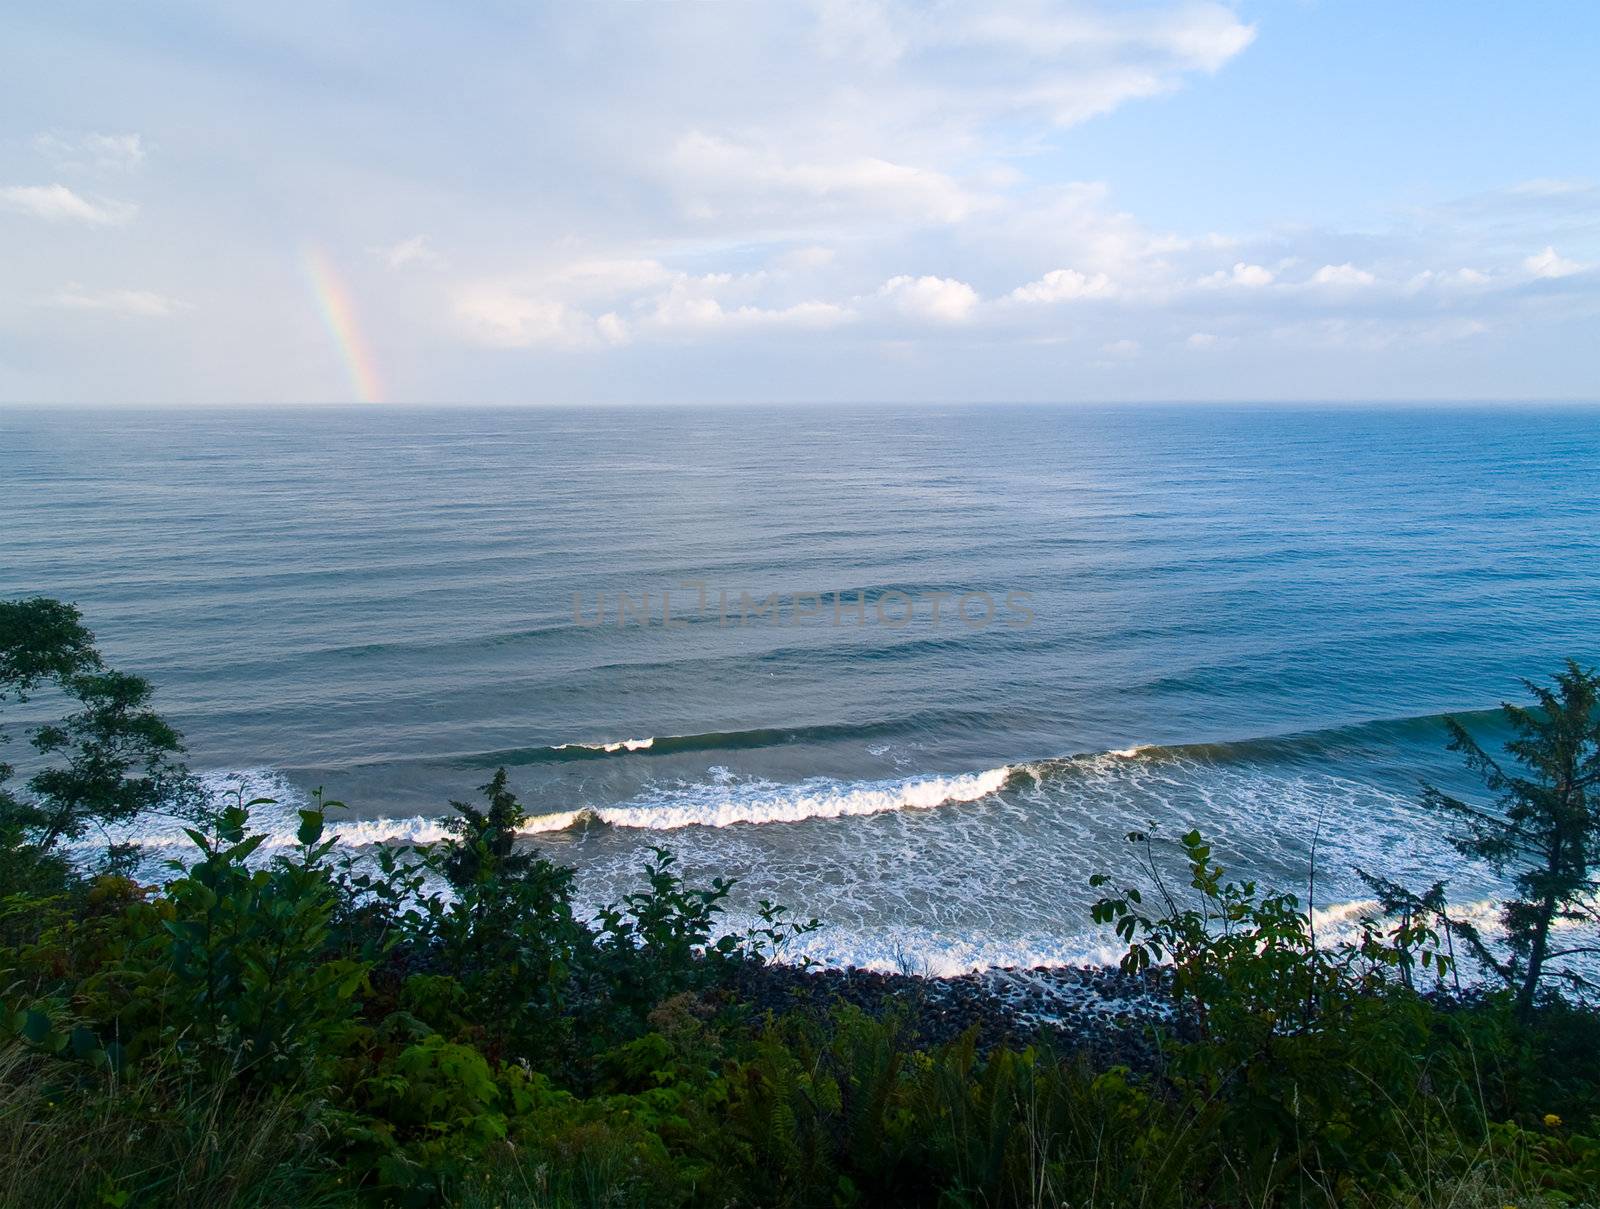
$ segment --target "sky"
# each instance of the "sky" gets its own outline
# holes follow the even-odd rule
[[[1600,399],[1600,5],[1580,0],[1525,6],[1475,0],[928,3],[868,0],[440,4],[412,0],[138,5],[55,0],[0,13],[0,402],[27,404],[487,403],[590,404],[828,401],[1455,400]]]

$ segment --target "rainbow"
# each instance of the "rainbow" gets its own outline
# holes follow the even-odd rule
[[[303,248],[303,257],[308,278],[321,315],[343,359],[357,398],[363,403],[379,403],[383,401],[382,385],[371,350],[361,332],[348,290],[322,251],[312,245]]]

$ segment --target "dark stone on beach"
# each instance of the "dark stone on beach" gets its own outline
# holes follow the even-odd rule
[[[955,1041],[974,1030],[979,1050],[1044,1043],[1059,1052],[1080,1054],[1099,1068],[1115,1064],[1148,1069],[1157,1057],[1150,1027],[1170,1020],[1170,1008],[1161,973],[1129,975],[1113,968],[1075,967],[994,970],[940,978],[866,970],[854,967],[804,970],[783,964],[751,965],[732,971],[723,988],[732,1000],[751,1009],[759,1017],[797,1013],[820,1018],[846,1004],[874,1017],[900,1019],[912,1044],[931,1047]]]

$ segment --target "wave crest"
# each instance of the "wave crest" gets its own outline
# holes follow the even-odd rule
[[[975,773],[950,776],[928,776],[876,782],[839,782],[823,777],[788,786],[766,781],[691,786],[654,799],[595,809],[592,816],[610,826],[668,831],[689,826],[721,827],[742,824],[759,824],[866,815],[910,809],[925,810],[949,804],[975,802],[1004,788],[1013,769],[1002,767]],[[572,819],[560,826],[570,826],[576,811],[530,820],[530,830],[553,830],[557,819]]]
[[[929,810],[945,805],[978,801],[1004,788],[1015,770],[1008,766],[968,774],[921,776],[882,781],[846,782],[820,777],[788,785],[770,781],[720,778],[708,783],[683,784],[614,806],[583,806],[531,816],[519,830],[524,835],[555,833],[597,823],[614,827],[656,830],[788,822],[867,815],[902,810]],[[244,801],[257,797],[273,798],[271,806],[258,806],[252,813],[251,830],[265,834],[264,851],[296,846],[297,811],[309,801],[276,770],[251,770],[241,773],[211,773],[203,781],[216,803],[231,802],[242,789]],[[323,835],[351,847],[434,843],[449,836],[444,815],[353,817],[330,811]],[[180,819],[153,815],[114,839],[132,841],[151,851],[182,851],[191,845]]]

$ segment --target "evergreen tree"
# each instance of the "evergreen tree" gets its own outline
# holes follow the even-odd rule
[[[481,790],[487,802],[484,807],[452,800],[455,815],[444,824],[452,836],[424,849],[422,854],[451,888],[450,900],[430,899],[433,936],[449,966],[475,996],[479,1011],[490,1020],[517,1019],[529,1036],[541,1032],[535,1018],[554,1012],[586,933],[573,914],[571,900],[575,870],[549,861],[519,836],[528,815],[510,788],[503,766]]]
[[[1453,751],[1460,752],[1494,798],[1489,804],[1472,803],[1425,785],[1423,801],[1455,818],[1461,827],[1452,840],[1462,854],[1487,861],[1498,873],[1509,873],[1516,894],[1504,904],[1502,918],[1511,954],[1505,960],[1496,959],[1469,925],[1453,924],[1485,962],[1500,973],[1515,990],[1518,1014],[1529,1015],[1541,980],[1551,974],[1551,960],[1597,949],[1591,946],[1553,948],[1550,933],[1557,921],[1600,922],[1596,909],[1596,860],[1600,852],[1600,724],[1600,676],[1570,660],[1549,687],[1523,681],[1536,700],[1535,708],[1502,704],[1503,713],[1515,736],[1504,745],[1514,767],[1491,756],[1457,720],[1447,719]],[[1560,970],[1561,976],[1578,981],[1576,972]]]

